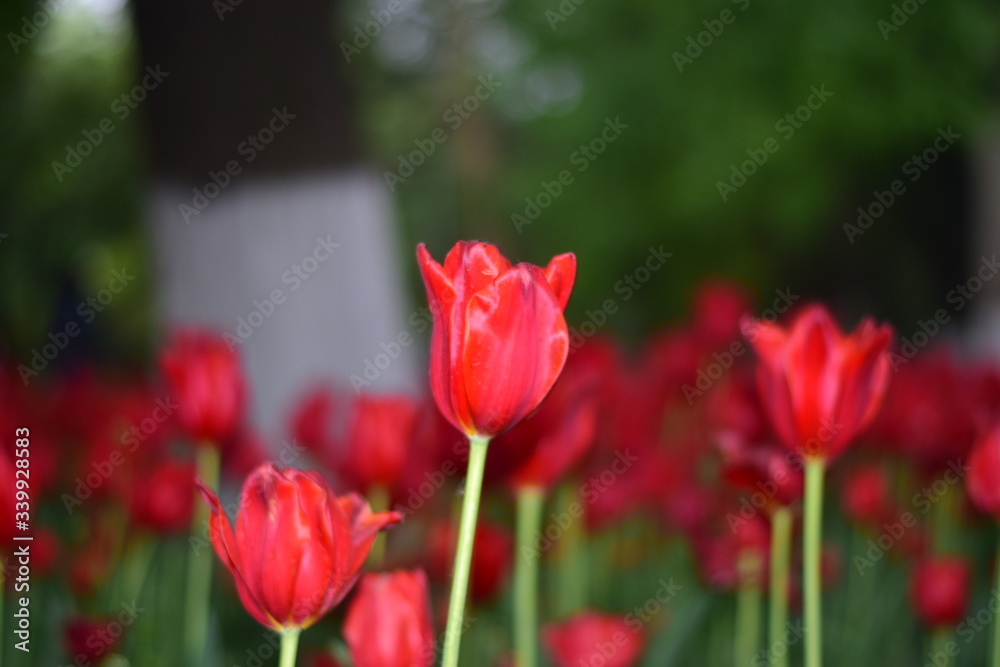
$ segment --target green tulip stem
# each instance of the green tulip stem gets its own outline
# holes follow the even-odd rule
[[[540,532],[544,505],[544,492],[540,487],[525,487],[517,491],[516,545],[515,554],[513,622],[516,667],[537,667],[537,652],[536,639],[538,620],[538,569],[540,554],[534,550],[533,545],[536,535]]]
[[[462,504],[461,517],[454,566],[446,629],[442,667],[457,667],[468,584],[472,558],[474,538],[489,439],[469,436],[470,445],[468,467]]]

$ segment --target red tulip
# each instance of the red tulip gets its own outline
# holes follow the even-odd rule
[[[788,505],[802,497],[803,481],[801,471],[788,460],[788,454],[774,445],[750,445],[736,432],[727,432],[719,435],[719,445],[723,455],[723,476],[726,481],[734,486],[757,496],[762,495],[767,508]]]
[[[740,331],[739,327],[740,319],[750,311],[751,299],[742,287],[726,279],[713,279],[704,282],[697,287],[693,297],[693,311],[694,327],[710,346],[729,343],[739,340]]]
[[[601,380],[590,365],[579,365],[572,356],[563,373],[538,411],[520,424],[498,438],[502,455],[498,463],[513,464],[514,470],[503,470],[511,487],[517,489],[532,487],[546,491],[556,484],[568,471],[580,461],[594,441],[597,432],[598,410],[598,392]]]
[[[131,518],[137,525],[161,533],[168,533],[187,530],[190,526],[194,507],[195,469],[192,463],[166,460],[160,460],[151,464],[151,469],[133,480],[129,507]]]
[[[332,440],[333,424],[336,409],[336,401],[332,388],[321,386],[312,390],[302,398],[292,414],[291,421],[292,436],[316,456],[323,457],[333,446]]]
[[[334,469],[345,474],[359,490],[366,491],[376,485],[390,491],[396,488],[405,471],[404,467],[412,450],[417,426],[421,413],[421,406],[416,400],[404,395],[366,396],[359,396],[353,405],[353,413],[345,441],[338,449],[337,457],[340,464]]]
[[[842,508],[846,516],[856,523],[866,526],[878,526],[880,522],[893,515],[893,506],[889,494],[889,481],[883,467],[878,465],[870,465],[853,469],[844,480],[841,493]]]
[[[805,457],[831,460],[843,451],[855,436],[872,420],[880,405],[889,380],[890,364],[887,348],[893,335],[889,325],[876,326],[872,320],[866,318],[851,335],[845,337],[823,306],[809,306],[799,313],[788,331],[768,322],[744,322],[743,329],[759,357],[758,376],[761,398],[779,437],[785,445]]]
[[[367,574],[361,579],[358,592],[352,601],[346,615],[343,632],[356,667],[429,667],[434,663],[436,651],[427,579],[422,570],[376,574]]]
[[[277,631],[310,626],[341,600],[354,584],[378,531],[402,519],[396,511],[373,514],[365,501],[353,493],[336,498],[320,474],[292,469],[279,470],[273,464],[264,464],[248,477],[242,489],[241,509],[234,532],[217,496],[209,489],[199,484],[204,497],[211,507],[210,534],[216,553],[233,575],[240,598],[248,612],[260,623]]]
[[[1000,521],[1000,424],[982,438],[973,450],[968,461],[968,470],[966,483],[969,496],[978,509]]]
[[[911,574],[909,592],[916,614],[925,625],[931,628],[956,626],[964,617],[968,601],[971,572],[969,564],[965,558],[956,556],[938,556],[925,558],[916,564]]]
[[[542,629],[542,641],[556,667],[574,667],[599,664],[605,667],[630,667],[638,662],[644,649],[644,636],[640,628],[636,628],[622,617],[591,611],[583,611],[564,621],[545,625]]]
[[[470,577],[469,593],[473,602],[485,602],[496,596],[506,583],[509,577],[514,546],[513,539],[508,529],[485,520],[479,520],[476,527]],[[433,580],[443,582],[450,581],[457,537],[457,531],[450,520],[442,519],[432,524],[428,538],[427,570]]]
[[[448,254],[443,266],[434,261],[422,243],[416,252],[434,319],[431,347],[430,372],[432,392],[439,409],[454,426],[469,436],[487,438],[500,434],[524,419],[540,404],[557,379],[569,353],[569,336],[563,313],[575,279],[576,259],[571,253],[554,257],[545,269],[524,262],[513,267],[494,245],[476,242],[459,242]]]
[[[68,620],[65,624],[63,630],[66,647],[74,664],[87,665],[98,664],[102,658],[113,652],[120,640],[122,626],[117,621],[82,616]]]
[[[186,330],[178,333],[162,353],[160,359],[161,368],[173,399],[178,403],[177,418],[187,435],[198,443],[218,443],[234,434],[243,416],[245,397],[244,381],[238,357],[223,338],[209,332],[194,330]]]

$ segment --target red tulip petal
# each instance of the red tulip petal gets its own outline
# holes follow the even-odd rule
[[[784,363],[800,447],[809,441],[811,450],[822,444],[820,436],[825,423],[824,417],[833,414],[842,379],[839,370],[840,361],[839,332],[824,308],[814,307],[803,311],[797,320],[788,339]],[[824,455],[821,450],[804,452],[810,455]]]
[[[212,514],[209,521],[210,536],[216,553],[233,576],[239,597],[246,610],[261,624],[276,630],[280,630],[280,624],[268,614],[246,579],[238,544],[228,517],[218,498],[214,492],[202,484],[199,479],[196,483],[205,500],[209,503]]]
[[[484,434],[495,435],[520,421],[535,409],[551,388],[562,369],[568,354],[568,333],[561,307],[539,268],[522,264],[505,273],[487,288],[474,295],[468,303],[468,321],[461,374],[475,382],[466,388],[475,431]]]
[[[572,253],[567,253],[554,257],[545,268],[545,277],[560,305],[561,309],[565,310],[575,281],[577,266],[576,256]]]

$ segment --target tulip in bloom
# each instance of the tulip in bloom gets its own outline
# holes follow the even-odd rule
[[[264,626],[279,631],[309,627],[342,599],[355,583],[378,531],[401,520],[402,516],[396,512],[372,513],[364,499],[353,493],[336,497],[318,473],[290,469],[280,470],[268,462],[252,473],[243,486],[240,511],[234,531],[216,495],[202,485],[201,490],[212,511],[210,533],[215,552],[233,575],[240,598],[248,612]]]
[[[181,426],[189,437],[199,443],[218,443],[233,435],[243,416],[245,397],[244,380],[238,357],[223,338],[210,332],[195,330],[187,330],[177,333],[160,357],[160,365],[172,398],[178,404],[177,417]]]
[[[892,337],[889,325],[878,326],[870,319],[864,319],[851,335],[844,336],[825,308],[815,304],[801,311],[788,331],[769,322],[744,322],[743,329],[760,359],[758,377],[761,399],[779,437],[785,445],[807,458],[831,460],[843,451],[854,438],[875,417],[886,390],[891,370],[887,349]]]
[[[968,462],[968,469],[966,484],[969,495],[974,504],[982,511],[1000,521],[1000,424],[982,438],[973,450]]]
[[[911,602],[918,617],[928,628],[954,627],[965,617],[971,579],[970,563],[964,558],[956,556],[938,556],[926,558],[917,563],[911,575],[909,591]]]
[[[422,570],[364,575],[360,583],[358,592],[350,604],[344,624],[344,636],[351,653],[355,667],[430,667],[434,662],[436,652],[427,579]]]
[[[603,665],[607,667],[630,667],[638,663],[644,648],[644,638],[641,627],[634,627],[639,621],[626,621],[623,617],[590,611],[584,611],[562,622],[548,624],[542,628],[542,640],[556,667],[577,667],[581,665]]]
[[[562,370],[569,351],[569,336],[563,313],[575,280],[576,260],[572,253],[554,257],[545,269],[524,262],[513,267],[495,246],[478,242],[460,242],[448,253],[443,266],[434,261],[422,243],[416,251],[434,320],[430,358],[431,391],[440,410],[455,427],[471,437],[489,438],[505,431],[530,415],[546,396]]]

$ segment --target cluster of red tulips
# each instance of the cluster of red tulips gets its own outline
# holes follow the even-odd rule
[[[694,295],[691,315],[629,354],[601,335],[572,346],[563,312],[573,289],[577,259],[561,254],[544,267],[511,263],[488,243],[460,242],[439,265],[422,245],[416,253],[434,320],[430,349],[430,396],[362,395],[332,386],[305,388],[281,447],[268,447],[246,425],[247,386],[236,351],[217,334],[189,329],[172,336],[160,355],[159,373],[151,381],[79,370],[45,386],[24,387],[11,368],[1,377],[0,429],[31,428],[32,582],[62,638],[44,647],[63,665],[96,665],[129,656],[134,664],[295,664],[302,630],[305,664],[369,667],[454,667],[459,664],[537,666],[544,655],[557,667],[628,667],[669,653],[671,626],[700,638],[698,624],[713,628],[700,647],[674,650],[703,664],[788,665],[800,652],[807,667],[867,661],[876,651],[864,637],[869,609],[879,595],[895,596],[921,627],[908,658],[940,667],[990,641],[993,665],[1000,667],[1000,597],[995,593],[974,610],[975,582],[990,575],[981,534],[1000,513],[1000,367],[960,359],[944,345],[898,355],[890,328],[867,319],[845,335],[823,305],[803,305],[777,324],[772,311],[757,318],[745,291],[725,281],[706,282]],[[7,480],[0,484],[3,546],[12,545],[15,490]],[[682,601],[693,590],[712,591],[713,614]],[[843,603],[824,616],[823,599],[843,582]],[[237,502],[224,504],[217,490],[231,483],[243,486]],[[248,635],[236,601],[266,632]],[[875,589],[869,582],[891,580],[896,571],[907,577],[903,586]],[[11,454],[0,450],[0,477],[13,479]],[[13,591],[18,567],[7,551],[6,588]],[[230,576],[212,577],[216,560]],[[824,542],[824,526],[842,539]]]

